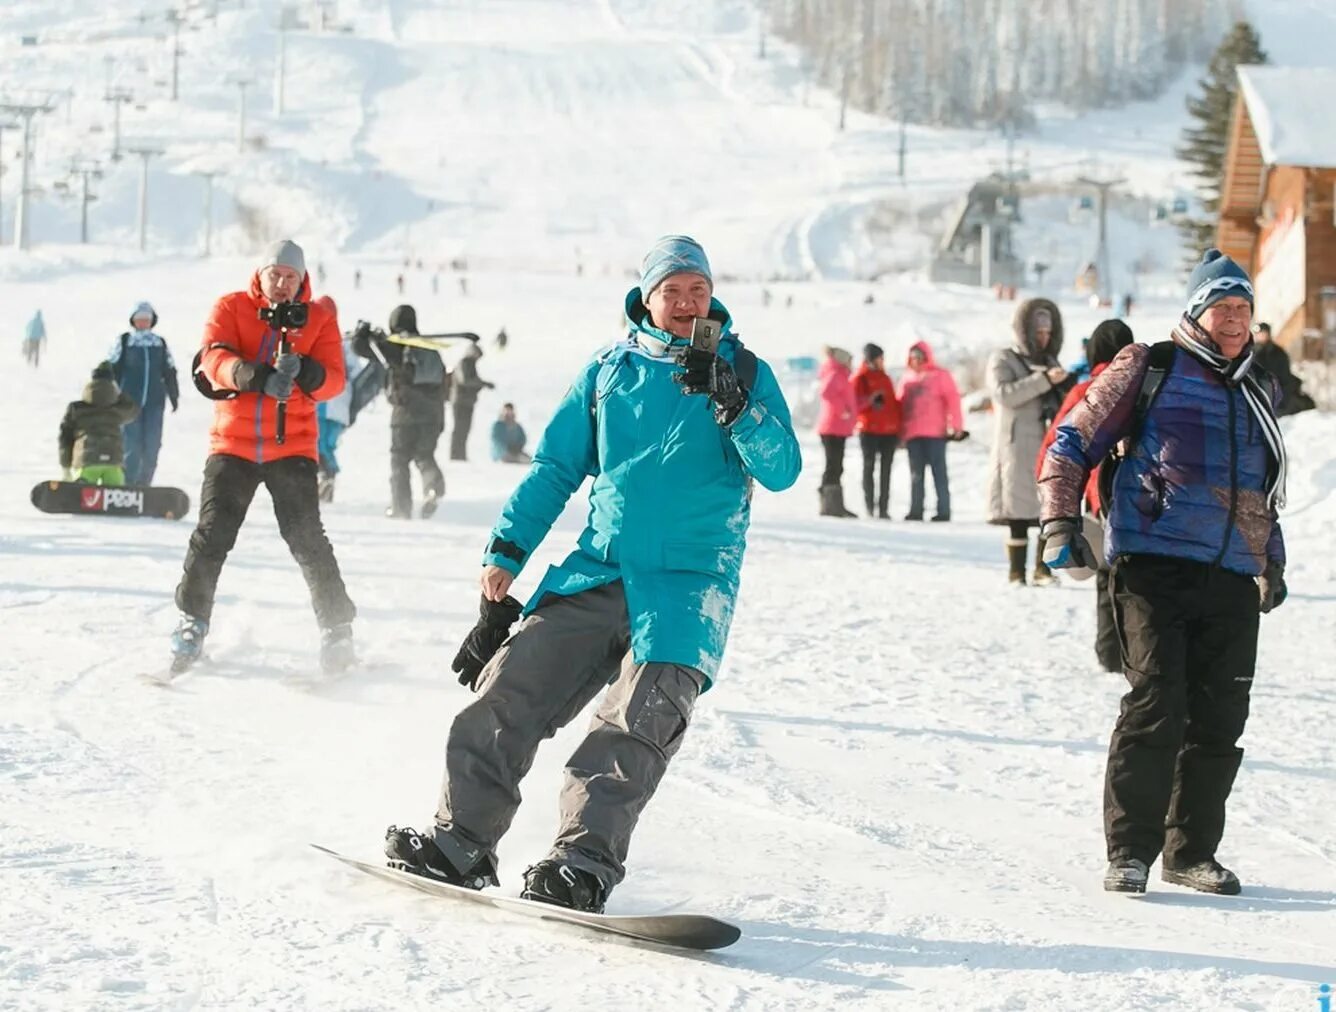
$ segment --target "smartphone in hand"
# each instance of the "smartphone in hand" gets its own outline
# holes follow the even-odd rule
[[[711,319],[698,317],[693,320],[691,339],[691,347],[696,350],[704,351],[713,354],[717,354],[721,331],[721,324],[717,321]]]

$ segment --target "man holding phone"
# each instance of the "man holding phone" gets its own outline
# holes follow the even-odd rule
[[[695,703],[718,674],[737,597],[754,481],[775,492],[795,483],[802,461],[787,406],[771,368],[741,346],[726,308],[714,298],[710,266],[702,247],[686,235],[661,238],[643,259],[640,285],[626,297],[629,334],[584,365],[543,435],[529,471],[503,509],[483,557],[481,619],[462,645],[453,667],[479,696],[456,716],[446,746],[446,771],[433,827],[425,832],[389,827],[384,848],[393,866],[474,889],[497,883],[496,848],[520,804],[519,786],[540,742],[574,718],[610,683],[586,737],[566,765],[559,833],[549,854],[526,871],[524,898],[600,912],[610,890],[622,879],[631,833],[682,740]],[[592,477],[589,519],[573,553],[544,576],[524,607],[507,592],[585,477]],[[513,637],[508,629],[522,614],[525,619]]]

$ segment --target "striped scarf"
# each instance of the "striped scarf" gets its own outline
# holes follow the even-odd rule
[[[1268,504],[1274,509],[1283,509],[1285,505],[1288,461],[1282,433],[1274,413],[1270,391],[1251,372],[1255,357],[1252,345],[1239,358],[1229,359],[1221,354],[1207,332],[1190,315],[1184,314],[1172,333],[1173,342],[1188,354],[1220,375],[1228,386],[1241,389],[1247,404],[1262,432],[1275,465],[1267,489]]]

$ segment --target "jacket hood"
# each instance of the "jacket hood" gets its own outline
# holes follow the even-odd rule
[[[100,407],[105,407],[115,404],[120,396],[121,392],[114,380],[109,377],[100,376],[90,380],[84,387],[82,399],[86,403]]]
[[[261,291],[259,275],[260,271],[257,269],[252,275],[251,281],[248,291],[249,296],[258,306],[268,301]],[[311,298],[310,280],[308,275],[304,275],[293,301],[307,303]]]
[[[129,317],[130,327],[134,327],[133,321],[138,316],[146,314],[151,315],[151,321],[149,329],[155,327],[158,321],[158,316],[153,306],[148,301],[141,301],[133,309]]]
[[[624,301],[625,314],[631,325],[632,336],[639,340],[643,337],[648,343],[662,347],[665,353],[669,347],[683,347],[689,344],[689,339],[677,337],[654,326],[650,320],[649,312],[643,301],[639,287],[635,287],[629,290]],[[737,338],[731,328],[731,314],[719,300],[712,297],[707,317],[721,324],[720,346],[726,343],[736,344]]]
[[[1063,341],[1063,325],[1060,311],[1055,303],[1046,298],[1034,298],[1022,303],[1018,308],[1014,320],[1015,346],[1025,357],[1037,361],[1058,357],[1061,353]],[[1050,314],[1052,322],[1052,335],[1047,348],[1040,352],[1035,345],[1034,335],[1035,331],[1034,320],[1036,313],[1041,310],[1045,310]]]
[[[1125,322],[1118,319],[1111,319],[1102,322],[1096,326],[1085,347],[1087,363],[1092,367],[1111,362],[1122,348],[1134,343],[1134,334]]]
[[[391,311],[388,322],[388,328],[391,334],[398,333],[419,334],[415,308],[410,305],[398,305]]]
[[[919,351],[924,355],[924,368],[931,368],[936,366],[935,357],[931,347],[926,341],[919,340],[913,343],[909,348],[909,352]],[[905,361],[908,366],[908,353]]]

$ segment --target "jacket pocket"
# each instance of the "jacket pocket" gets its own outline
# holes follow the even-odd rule
[[[1166,488],[1163,477],[1155,471],[1147,471],[1140,476],[1138,490],[1134,501],[1139,511],[1153,520],[1160,520],[1165,510],[1167,501]]]
[[[669,664],[661,665],[649,664],[641,677],[653,677],[652,683],[638,700],[632,700],[632,712],[627,714],[630,733],[654,747],[667,758],[671,758],[680,747],[701,687],[690,671],[678,665]]]

